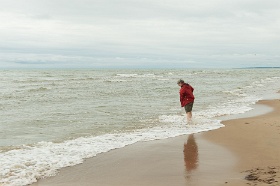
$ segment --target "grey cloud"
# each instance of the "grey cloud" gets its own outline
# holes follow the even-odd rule
[[[46,63],[52,61],[61,65],[73,63],[78,64],[74,61],[80,61],[80,64],[89,66],[110,64],[114,61],[122,64],[149,65],[158,64],[161,60],[166,66],[171,63],[177,66],[188,64],[191,60],[197,63],[191,63],[194,67],[202,66],[211,60],[215,66],[230,66],[241,65],[245,63],[260,63],[259,61],[269,64],[280,65],[278,61],[280,23],[277,19],[280,15],[280,2],[275,0],[267,1],[257,0],[235,1],[213,0],[209,1],[157,0],[124,0],[114,1],[110,0],[104,1],[98,0],[45,0],[10,1],[1,1],[0,14],[0,60],[13,61],[18,63],[32,61],[31,63]],[[6,57],[16,54],[16,58]],[[252,54],[257,54],[258,58],[249,55]]]
[[[34,19],[45,20],[53,19],[52,18],[50,15],[46,14],[38,14],[36,15],[31,15],[30,17]]]

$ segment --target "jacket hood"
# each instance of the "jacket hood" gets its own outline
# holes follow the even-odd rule
[[[184,83],[184,85],[183,83],[181,87],[190,85],[188,83]]]

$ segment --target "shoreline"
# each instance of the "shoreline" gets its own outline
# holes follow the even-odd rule
[[[264,180],[269,166],[275,173],[268,176],[273,176],[274,181],[280,177],[280,171],[277,171],[280,164],[280,151],[279,147],[280,137],[280,126],[279,122],[280,102],[277,98],[276,100],[261,101],[256,104],[264,104],[274,109],[273,111],[264,114],[260,113],[258,116],[228,120],[222,122],[226,127],[193,135],[186,135],[168,139],[145,142],[140,142],[123,148],[110,151],[92,158],[86,159],[83,164],[78,165],[61,169],[58,175],[48,178],[39,180],[31,186],[57,185],[61,186],[82,185],[90,185],[103,186],[108,185],[121,186],[132,185],[136,186],[149,185],[157,186],[171,185],[208,186],[225,185],[260,185],[266,183],[263,181],[248,181],[243,178],[250,174],[257,175],[260,180]],[[260,144],[259,139],[266,139]],[[265,137],[272,135],[273,139]],[[267,144],[274,146],[275,147],[268,146]]]
[[[238,179],[238,174],[233,174],[233,167],[237,160],[228,149],[210,142],[204,139],[203,134],[196,134],[192,135],[187,135],[171,138],[146,142],[139,142],[135,144],[127,146],[121,149],[116,149],[92,158],[86,159],[83,164],[78,165],[61,169],[58,175],[40,180],[31,186],[77,186],[75,185],[88,186],[92,185],[101,186],[106,186],[110,185],[115,186],[159,186],[184,185],[201,186],[199,185],[215,186],[226,181],[228,177],[235,177],[232,179]],[[220,160],[223,156],[227,156],[228,159]],[[201,176],[208,179],[200,179]],[[220,159],[217,160],[217,155]]]

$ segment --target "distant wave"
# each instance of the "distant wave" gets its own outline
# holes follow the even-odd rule
[[[38,88],[27,90],[30,92],[41,92],[49,90],[49,88],[44,87],[40,87]]]

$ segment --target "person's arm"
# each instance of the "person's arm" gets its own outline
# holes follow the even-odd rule
[[[183,105],[184,94],[183,89],[180,89],[180,97],[181,107],[183,107],[183,106],[182,103]]]
[[[190,86],[193,93],[194,89],[192,86],[191,86]]]

